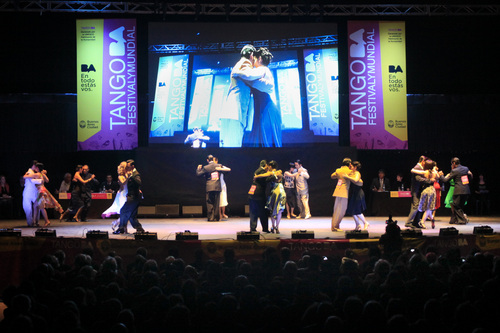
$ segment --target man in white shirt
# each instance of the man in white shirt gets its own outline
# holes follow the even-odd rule
[[[309,219],[311,217],[309,205],[308,200],[309,200],[308,185],[307,181],[310,177],[307,170],[302,165],[301,160],[295,160],[295,167],[298,172],[294,173],[296,181],[296,186],[297,192],[298,202],[300,213],[301,218]]]

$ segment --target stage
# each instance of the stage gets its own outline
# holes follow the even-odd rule
[[[157,233],[158,240],[175,240],[175,233],[187,231],[198,232],[199,240],[236,240],[236,233],[242,231],[249,231],[249,217],[231,217],[225,220],[217,222],[209,222],[203,217],[197,218],[140,218],[141,223],[146,231]],[[341,224],[341,228],[344,232],[331,232],[331,217],[325,216],[307,219],[283,218],[280,224],[280,234],[263,233],[259,224],[257,229],[260,233],[260,240],[292,239],[291,232],[298,230],[314,231],[314,239],[345,240],[345,232],[355,229],[354,221],[351,216],[344,218]],[[87,222],[60,222],[56,219],[51,219],[51,224],[47,229],[56,230],[57,237],[70,238],[85,238],[87,232],[93,230],[108,231],[110,239],[127,240],[134,240],[134,229],[129,226],[129,234],[112,235],[111,223],[112,219],[91,219]],[[493,228],[495,233],[500,233],[500,217],[470,217],[470,223],[466,225],[450,225],[448,216],[437,216],[435,229],[431,229],[430,221],[426,222],[427,229],[422,229],[423,236],[432,237],[439,236],[439,228],[455,227],[460,234],[468,235],[473,233],[473,227],[487,225]],[[0,229],[19,229],[23,237],[35,237],[35,231],[39,228],[27,227],[24,220],[0,220]],[[366,217],[370,225],[368,229],[370,239],[378,238],[385,232],[386,218],[380,217]],[[407,216],[392,217],[398,224],[402,230],[406,229],[404,225]],[[272,223],[269,219],[269,228]]]
[[[374,251],[382,250],[378,240],[385,231],[386,219],[381,217],[367,217],[370,224],[368,238],[347,238],[346,231],[354,230],[354,220],[350,217],[346,217],[341,224],[342,232],[332,232],[330,228],[331,218],[327,216],[306,219],[283,219],[280,225],[280,234],[260,233],[259,239],[237,240],[237,232],[249,231],[249,217],[231,217],[227,220],[218,222],[209,222],[204,218],[140,218],[144,230],[157,235],[157,240],[147,239],[136,239],[133,233],[116,235],[112,234],[111,220],[93,219],[87,222],[60,222],[54,218],[47,229],[56,231],[56,237],[41,237],[34,234],[39,228],[27,227],[24,220],[0,220],[0,229],[13,229],[15,233],[0,236],[0,260],[4,269],[0,277],[0,292],[12,284],[18,285],[22,281],[37,267],[43,262],[44,256],[53,254],[60,249],[66,253],[66,264],[73,265],[74,257],[83,251],[91,251],[97,265],[108,255],[121,256],[124,266],[134,260],[137,248],[144,247],[148,250],[148,259],[154,259],[161,264],[168,256],[181,257],[187,265],[198,259],[207,260],[224,261],[224,251],[229,248],[234,250],[237,258],[249,261],[262,259],[263,252],[268,248],[279,250],[289,248],[292,260],[298,260],[305,254],[318,254],[325,258],[342,257],[347,249],[352,250],[360,262],[368,259]],[[425,253],[431,250],[439,255],[444,254],[451,249],[459,249],[463,257],[476,251],[489,252],[500,256],[500,217],[470,217],[470,223],[466,225],[449,225],[449,217],[439,216],[435,228],[423,229],[421,235],[407,234],[403,236],[403,252],[412,249]],[[176,233],[185,231],[198,232],[198,240],[176,240]],[[298,230],[314,231],[314,238],[306,239],[292,239],[291,233]],[[491,226],[494,232],[490,235],[478,235],[473,233],[474,227]],[[107,237],[98,239],[87,237],[87,231],[108,231]],[[452,227],[457,229],[457,235],[447,236],[440,235],[440,229]],[[394,218],[403,231],[406,217],[399,216]]]

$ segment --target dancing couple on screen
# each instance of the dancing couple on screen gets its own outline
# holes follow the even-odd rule
[[[267,48],[262,47],[257,49],[252,45],[245,45],[240,52],[241,58],[232,69],[229,89],[220,117],[221,125],[219,147],[242,147],[245,140],[245,146],[260,147],[282,147],[282,123],[281,114],[276,101],[274,78],[268,66],[272,60],[273,56]],[[253,95],[253,106],[251,101]]]

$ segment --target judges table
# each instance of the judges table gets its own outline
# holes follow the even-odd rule
[[[368,211],[367,215],[374,216],[384,216],[388,217],[389,215],[396,216],[407,216],[409,213],[412,199],[410,191],[392,191],[388,192],[371,192],[369,196]]]
[[[114,193],[92,193],[92,198],[91,205],[89,209],[87,214],[87,218],[101,218],[101,214],[108,208],[112,205],[115,195]],[[65,211],[69,207],[71,197],[71,193],[59,193],[59,198],[58,200]]]

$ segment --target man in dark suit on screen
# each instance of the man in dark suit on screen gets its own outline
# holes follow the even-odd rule
[[[142,198],[142,193],[140,190],[142,183],[140,174],[135,167],[135,163],[134,160],[127,160],[127,165],[126,170],[128,192],[127,196],[127,200],[123,206],[120,211],[120,225],[118,229],[112,233],[116,234],[125,233],[128,221],[130,221],[131,225],[135,228],[137,232],[145,232],[137,218],[138,209],[140,202]]]

